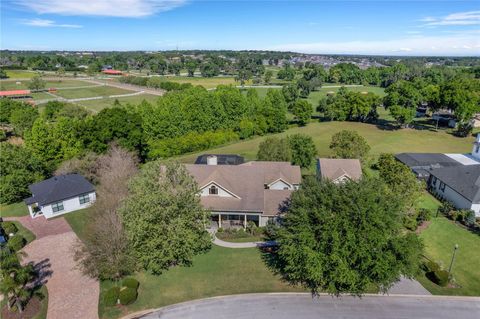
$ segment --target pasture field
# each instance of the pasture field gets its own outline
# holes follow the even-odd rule
[[[156,103],[159,96],[148,94],[142,94],[138,95],[125,97],[113,98],[107,98],[96,100],[91,100],[79,101],[75,103],[78,104],[90,110],[97,111],[97,112],[105,108],[109,107],[113,107],[114,103],[116,99],[123,105],[129,104],[136,105],[140,104],[144,100],[150,103]]]
[[[334,121],[330,122],[311,123],[304,127],[293,127],[282,133],[271,135],[281,137],[292,134],[301,133],[312,136],[318,151],[318,156],[323,157],[332,155],[329,146],[332,135],[342,130],[352,130],[356,131],[366,139],[371,148],[370,153],[373,157],[386,152],[394,153],[407,152],[426,152],[465,153],[471,151],[471,146],[474,141],[474,137],[462,138],[456,137],[444,131],[438,131],[410,129],[388,130],[373,124],[354,122],[341,122]],[[222,154],[238,154],[244,156],[250,160],[255,159],[259,144],[266,139],[266,136],[262,136],[205,151],[178,157],[182,162],[189,163],[193,163],[197,156],[203,153]]]
[[[80,80],[68,79],[61,80],[46,80],[46,88],[65,88],[72,87],[89,86],[94,84],[84,81]],[[2,80],[0,83],[0,90],[5,90],[28,89],[29,80],[12,81],[8,80]],[[16,82],[21,82],[20,84],[16,84]]]
[[[200,77],[173,76],[172,76],[161,76],[161,80],[182,83],[190,83],[195,86],[200,85],[208,89],[215,88],[219,85],[239,85],[239,82],[236,82],[233,77],[214,77],[210,78]]]
[[[132,91],[110,86],[94,86],[94,87],[71,89],[59,90],[54,94],[68,99],[85,98],[90,97],[105,96],[125,94],[133,93],[136,91]]]
[[[33,77],[38,73],[34,71],[22,70],[5,70],[6,73],[9,78],[17,79],[21,79],[26,78],[28,79]]]
[[[307,101],[313,105],[314,109],[318,106],[319,102],[322,98],[326,97],[329,92],[336,92],[340,89],[340,85],[330,84],[326,84],[327,87],[322,87],[321,89],[317,91],[311,92],[307,100]],[[347,87],[348,91],[361,92],[370,92],[378,95],[381,97],[385,96],[384,88],[373,86],[359,86],[357,87]],[[329,86],[336,86],[334,87],[328,87]]]

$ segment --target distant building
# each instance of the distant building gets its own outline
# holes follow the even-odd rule
[[[361,164],[358,159],[340,159],[322,158],[318,158],[317,161],[317,176],[322,179],[326,179],[331,181],[336,184],[344,183],[349,180],[356,181],[362,177],[362,173]]]
[[[43,216],[47,219],[88,207],[96,200],[96,193],[93,185],[82,176],[78,174],[68,174],[53,177],[43,181],[33,184],[29,186],[32,196],[24,200],[28,207],[29,212],[32,218]]]
[[[123,75],[123,72],[118,70],[108,69],[106,70],[102,70],[102,73],[108,75]]]

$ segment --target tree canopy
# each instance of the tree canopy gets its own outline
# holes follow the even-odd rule
[[[402,205],[392,197],[386,186],[380,179],[364,178],[359,182],[349,182],[342,185],[338,185],[311,177],[306,179],[299,190],[293,193],[288,210],[276,239],[279,244],[276,265],[287,280],[293,283],[303,285],[314,293],[325,292],[335,295],[346,293],[360,295],[368,291],[371,286],[378,286],[383,293],[402,276],[413,277],[418,271],[423,246],[415,233],[404,233],[401,222],[403,214]]]
[[[370,149],[370,147],[365,139],[355,131],[343,130],[332,136],[330,147],[335,157],[339,158],[350,159],[364,159],[367,155]]]

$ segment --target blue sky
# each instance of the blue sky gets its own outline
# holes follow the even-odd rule
[[[1,49],[40,50],[163,50],[182,49],[242,49],[287,50],[309,53],[423,55],[480,55],[480,1],[338,1],[281,1],[227,0],[221,1],[187,0],[2,0],[1,17]]]

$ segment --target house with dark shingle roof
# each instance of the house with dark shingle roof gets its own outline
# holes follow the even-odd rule
[[[456,208],[472,210],[475,212],[476,217],[480,217],[480,165],[461,165],[463,166],[447,167],[430,170],[430,177],[428,183],[430,190],[438,196],[452,203]]]
[[[270,221],[275,221],[282,213],[282,209],[293,191],[299,187],[301,180],[301,174],[300,167],[286,162],[269,162],[255,161],[234,165],[221,165],[210,155],[207,164],[190,164],[185,166],[196,181],[200,189],[199,193],[203,207],[211,212],[213,225],[222,227],[237,226],[245,227],[250,220],[259,226],[264,226]]]
[[[24,200],[28,207],[29,212],[32,218],[43,216],[48,219],[60,215],[88,207],[92,203],[96,200],[95,187],[82,176],[78,174],[67,174],[53,177],[29,186],[32,196]]]

